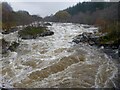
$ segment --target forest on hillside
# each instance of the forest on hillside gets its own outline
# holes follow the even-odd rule
[[[118,12],[119,14],[119,3],[117,2],[82,2],[84,3],[79,3],[72,7],[70,7],[61,11],[58,11],[55,15],[51,16],[49,16],[45,17],[45,20],[51,21],[70,22],[76,23],[89,24],[96,24],[99,20],[103,21],[102,20],[107,22],[108,20],[108,22],[112,21],[110,22],[114,21],[118,21],[119,17]]]
[[[43,18],[36,15],[30,15],[29,12],[21,10],[16,12],[14,11],[13,10],[11,6],[6,2],[2,2],[1,5],[2,3],[2,26],[3,30],[8,30],[12,27],[19,25],[24,25],[29,24],[35,21],[39,21]]]

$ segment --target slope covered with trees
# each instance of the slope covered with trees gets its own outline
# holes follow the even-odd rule
[[[16,11],[18,12],[13,11],[12,7],[6,2],[2,2],[2,26],[3,30],[8,30],[12,27],[18,25],[23,25],[28,24],[34,21],[41,20],[42,18],[36,15],[31,15],[26,11]]]
[[[92,24],[96,24],[99,20],[110,21],[114,21],[118,20],[118,3],[112,2],[113,3],[109,2],[82,2],[84,3],[79,3],[76,5],[72,7],[67,8],[66,11],[72,15],[71,20],[73,22],[81,23]]]

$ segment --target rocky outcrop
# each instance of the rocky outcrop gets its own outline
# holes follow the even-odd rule
[[[10,43],[6,41],[3,39],[1,39],[0,42],[2,45],[2,54],[3,54],[7,53]]]
[[[19,45],[20,44],[16,42],[12,42],[8,49],[8,50],[13,51],[17,50],[16,49]]]
[[[87,32],[83,33],[79,35],[74,38],[73,37],[73,42],[77,44],[82,43],[86,43],[92,46],[93,46],[93,45],[98,47],[99,48],[103,47],[103,51],[107,54],[111,56],[112,58],[117,59],[120,57],[120,43],[119,45],[120,40],[114,41],[116,42],[108,43],[101,43],[100,38],[104,35],[98,36],[94,35],[96,34],[90,33],[85,33]]]
[[[97,36],[94,34],[85,32],[77,36],[73,39],[73,43],[74,42],[77,44],[81,42],[83,43],[87,43],[91,45],[94,45],[99,43],[99,36]]]
[[[2,34],[7,34],[17,31],[18,29],[19,28],[15,27],[13,28],[12,28],[8,30],[3,31],[2,29]]]
[[[10,43],[10,42],[5,41],[5,39],[3,39],[1,40],[2,44],[2,54],[4,54],[8,53],[9,49],[11,51],[16,51],[16,50],[19,45],[19,43],[15,42]]]
[[[18,36],[23,39],[36,39],[37,37],[41,37],[53,35],[54,33],[54,32],[49,30],[45,27],[40,26],[38,27],[29,26],[27,27],[22,30],[18,32]]]
[[[48,30],[40,34],[41,37],[53,35],[55,33],[52,31]]]
[[[51,24],[47,22],[47,23],[42,24],[45,26],[52,26],[52,24]]]

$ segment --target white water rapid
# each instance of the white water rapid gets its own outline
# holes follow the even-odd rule
[[[2,76],[0,77],[1,83],[4,87],[11,88],[42,88],[57,88],[55,87],[62,88],[95,88],[116,87],[116,85],[113,79],[114,79],[118,71],[118,70],[114,62],[105,54],[100,50],[95,47],[89,46],[90,45],[80,44],[76,45],[72,42],[73,38],[81,33],[86,32],[94,32],[95,28],[91,27],[90,29],[86,29],[82,27],[83,26],[79,24],[65,23],[53,23],[53,25],[48,27],[48,29],[54,32],[54,35],[45,37],[40,37],[36,39],[25,40],[21,40],[20,42],[20,46],[18,47],[16,52],[9,52],[8,56],[6,57],[2,57],[2,59],[0,59],[0,63],[2,63]],[[18,40],[17,33],[18,32],[16,32],[2,36],[4,37],[6,41],[14,41]]]

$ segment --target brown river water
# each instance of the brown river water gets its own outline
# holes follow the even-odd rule
[[[21,40],[20,45],[17,50],[17,52],[9,52],[8,56],[4,57],[0,59],[0,64],[2,64],[0,67],[2,68],[1,73],[0,79],[1,81],[1,86],[4,85],[4,87],[11,88],[108,88],[117,87],[116,81],[115,80],[117,76],[118,70],[118,69],[115,62],[99,49],[95,47],[90,46],[86,44],[81,44],[75,45],[72,41],[74,37],[81,33],[86,32],[93,32],[97,28],[93,27],[92,27],[88,29],[83,28],[82,25],[78,24],[66,23],[53,23],[53,25],[48,27],[49,30],[54,31],[54,35],[45,37],[39,37],[36,39],[25,40]],[[12,33],[7,35],[4,35],[4,38],[8,41],[14,41],[18,40],[17,33],[17,32]]]

